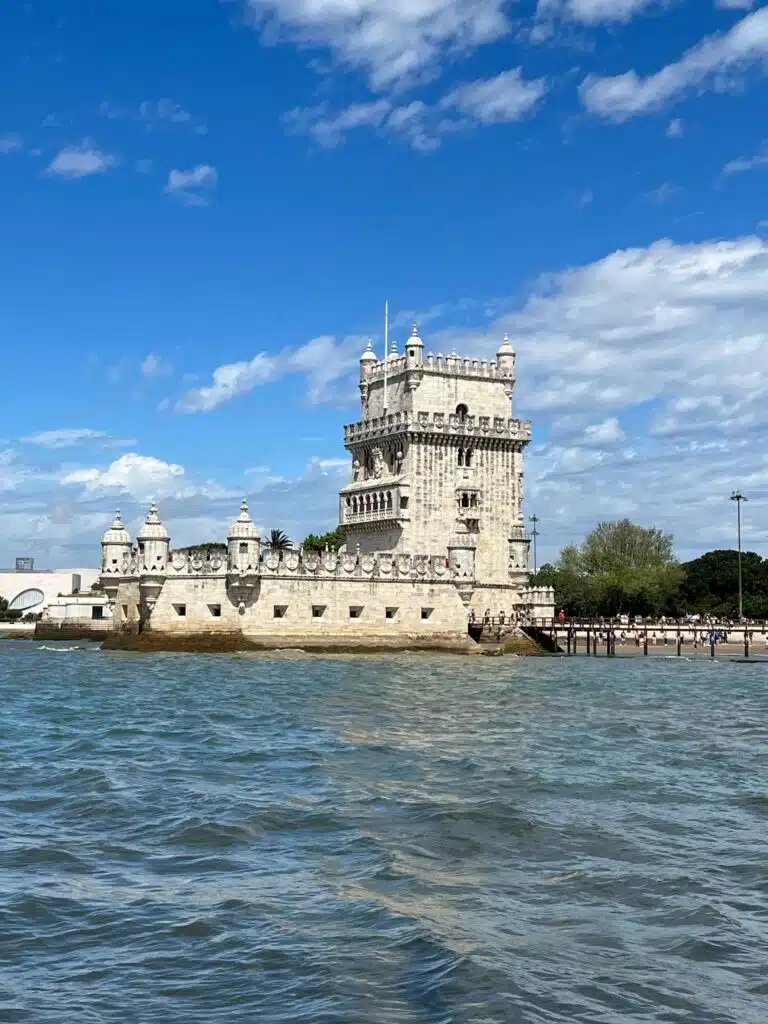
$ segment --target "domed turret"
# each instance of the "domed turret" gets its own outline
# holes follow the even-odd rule
[[[406,344],[406,364],[408,368],[415,368],[423,365],[424,353],[424,344],[419,334],[418,325],[414,323],[412,333]]]
[[[260,550],[260,533],[250,514],[246,500],[241,502],[241,510],[237,520],[233,523],[228,535],[228,565],[230,570],[236,570],[243,572],[258,566]]]
[[[365,350],[360,359],[360,372],[361,380],[365,379],[369,375],[371,368],[377,363],[377,358],[372,346],[372,342],[369,340]]]
[[[514,378],[515,372],[515,353],[508,336],[505,334],[503,342],[497,352],[497,365],[499,374],[503,377]]]
[[[169,549],[169,534],[159,517],[157,507],[153,501],[144,523],[141,527],[137,537],[139,557],[139,562],[142,569],[152,573],[163,572],[167,569]]]
[[[131,556],[131,540],[127,529],[121,518],[120,510],[118,509],[111,527],[104,534],[102,540],[102,570],[103,574],[118,575],[123,574],[123,564]]]

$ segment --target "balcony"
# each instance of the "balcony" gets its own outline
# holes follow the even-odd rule
[[[368,483],[364,486],[353,484],[343,490],[340,496],[340,522],[342,526],[362,523],[387,522],[398,523],[410,520],[408,486],[400,484],[372,486]]]

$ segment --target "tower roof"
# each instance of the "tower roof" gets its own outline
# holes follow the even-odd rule
[[[116,510],[115,518],[111,526],[104,534],[102,540],[102,544],[130,544],[130,536],[126,527],[122,520],[120,510]]]
[[[244,499],[241,504],[241,509],[240,514],[237,519],[233,524],[228,535],[228,539],[255,540],[260,540],[260,533],[253,521],[249,511],[247,501]]]
[[[419,346],[424,347],[424,342],[420,336],[419,331],[418,324],[414,323],[411,336],[408,341],[408,346]]]
[[[504,334],[504,339],[500,347],[497,352],[497,356],[510,355],[515,355],[514,350],[509,338],[507,334]]]
[[[156,504],[153,502],[150,507],[148,514],[137,535],[137,540],[168,540],[169,536],[168,532],[159,517]]]

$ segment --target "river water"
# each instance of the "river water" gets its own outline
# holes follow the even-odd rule
[[[473,658],[402,655],[384,658],[146,655],[44,649],[25,642],[4,642],[0,655],[0,1020],[56,1024],[103,1022],[210,1024],[366,1024],[505,1024],[509,1022],[722,1022],[766,1024],[768,1008],[768,666],[667,660]]]

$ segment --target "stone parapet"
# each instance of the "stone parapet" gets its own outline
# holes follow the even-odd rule
[[[463,357],[454,353],[448,355],[429,353],[418,366],[418,373],[459,377],[504,380],[510,375],[501,369],[496,360]],[[370,382],[384,378],[385,366],[389,378],[415,369],[404,354],[370,362],[366,367],[366,380]]]
[[[469,416],[463,417],[453,414],[402,411],[345,426],[345,446],[401,433],[420,434],[431,434],[478,440],[485,438],[498,438],[525,444],[530,442],[532,435],[531,421],[485,416]]]

